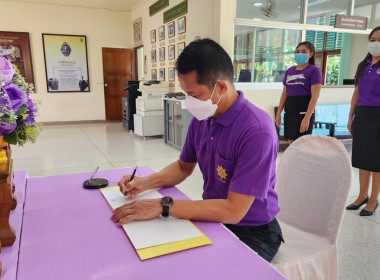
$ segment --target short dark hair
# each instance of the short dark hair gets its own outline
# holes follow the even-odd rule
[[[231,59],[225,50],[217,43],[210,39],[206,38],[193,41],[187,46],[184,49],[179,56],[176,62],[176,69],[179,74],[186,74],[190,72],[195,71],[197,75],[197,81],[199,84],[203,84],[207,86],[212,90],[218,79],[226,79],[233,83],[233,65]]]
[[[359,63],[355,76],[355,87],[358,83],[360,78],[364,72],[365,68],[366,68],[368,59],[373,56],[368,52],[364,59]],[[377,26],[371,31],[368,37],[368,39],[370,39],[374,32],[380,30],[380,26]],[[376,64],[380,63],[380,62],[377,62]]]
[[[312,51],[313,55],[309,60],[309,63],[313,65],[315,65],[315,48],[313,43],[312,45],[312,43],[308,41],[303,41],[305,42],[301,42],[297,45],[296,49],[296,51],[298,47],[302,45],[305,45],[310,51],[311,53]]]

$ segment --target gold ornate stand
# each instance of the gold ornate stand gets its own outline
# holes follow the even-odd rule
[[[9,223],[9,216],[11,210],[15,209],[17,202],[16,198],[14,197],[14,193],[15,187],[13,181],[13,162],[11,158],[11,149],[7,143],[5,147],[0,145],[0,149],[4,149],[6,153],[8,160],[4,163],[0,163],[0,238],[1,246],[12,246],[16,238],[15,231]]]

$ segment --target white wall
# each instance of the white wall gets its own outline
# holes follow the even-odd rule
[[[102,47],[132,48],[132,37],[130,12],[118,12],[101,9],[84,8],[23,2],[0,1],[1,12],[0,25],[2,31],[8,31],[29,32],[36,92],[32,95],[32,99],[41,101],[38,119],[39,122],[94,120],[104,120],[105,116],[102,62]],[[75,35],[87,35],[88,62],[90,86],[91,93],[47,93],[43,50],[42,33],[66,34]]]
[[[368,35],[366,34],[353,34],[352,46],[350,60],[349,78],[354,78],[357,68],[358,64],[364,59],[368,52],[368,47],[367,49],[368,43]]]
[[[214,33],[215,39],[226,51],[233,60],[234,54],[234,25],[233,21],[236,15],[236,0],[214,0]]]
[[[380,26],[380,3],[376,3],[378,4],[375,4],[375,15],[373,21],[373,27],[375,27]]]
[[[354,34],[353,37],[353,42],[351,52],[350,62],[349,77],[353,78],[356,72],[357,67],[360,62],[364,59],[368,52],[367,45],[368,47],[368,35]],[[355,7],[354,14],[356,15],[369,17],[371,12],[372,4],[356,8]],[[380,26],[380,3],[376,4],[373,4],[376,10],[374,19],[373,20],[374,26],[372,27]]]

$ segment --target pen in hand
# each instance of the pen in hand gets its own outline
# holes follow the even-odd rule
[[[135,169],[134,169],[132,174],[129,180],[130,183],[134,178],[137,168],[137,167],[136,165]],[[128,193],[128,191],[125,191],[124,193],[125,197]]]

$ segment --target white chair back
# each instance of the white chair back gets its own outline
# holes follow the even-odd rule
[[[334,138],[326,136],[307,135],[299,138],[285,151],[280,159],[277,171],[277,181],[276,188],[279,198],[280,212],[278,216],[279,220],[305,231],[325,237],[333,243],[336,243],[337,238],[349,192],[352,178],[352,170],[348,154],[343,144],[338,140]]]

